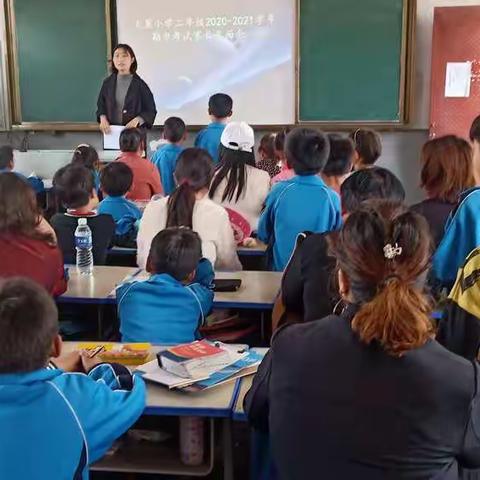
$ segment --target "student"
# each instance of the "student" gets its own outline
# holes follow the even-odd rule
[[[131,187],[133,180],[133,174],[131,169],[126,164],[119,162],[113,162],[106,166],[101,173],[101,188],[106,198],[98,205],[98,214],[104,214],[111,215],[116,224],[115,231],[114,244],[121,247],[136,247],[136,240],[138,228],[138,223],[142,215],[140,209],[132,202],[126,199],[126,195]]]
[[[282,299],[286,314],[280,323],[295,321],[311,321],[326,316],[332,312],[340,299],[334,273],[336,262],[329,247],[329,241],[338,233],[332,232],[313,234],[305,231],[298,236],[295,250],[285,270],[282,281]],[[388,170],[377,167],[356,171],[341,185],[342,214],[344,219],[359,208],[365,200],[380,199],[403,203],[405,197],[405,191],[399,179]]]
[[[168,227],[187,227],[192,229],[200,235],[203,255],[218,269],[229,270],[242,270],[236,251],[236,246],[228,215],[225,209],[208,198],[209,187],[214,173],[214,166],[210,156],[204,149],[187,148],[180,155],[175,172],[175,176],[178,186],[171,196],[152,201],[147,205],[140,223],[137,241],[138,247],[137,262],[140,268],[146,268],[152,241],[158,232]]]
[[[473,158],[472,149],[468,142],[458,137],[449,135],[428,141],[423,147],[421,157],[422,161],[421,184],[427,195],[427,200],[413,206],[412,209],[425,217],[429,225],[436,247],[440,244],[445,232],[445,225],[461,194],[466,190],[474,186],[475,182],[473,174]]]
[[[473,153],[473,173],[475,180],[475,185],[480,185],[480,114],[473,121],[470,129],[469,136],[472,145]]]
[[[78,166],[83,166],[92,172],[94,179],[95,188],[99,193],[100,189],[100,162],[98,154],[96,150],[93,146],[86,144],[80,144],[74,151],[71,163]]]
[[[358,170],[366,168],[371,168],[382,154],[382,144],[380,135],[375,131],[367,129],[357,129],[356,131],[351,133],[349,137],[353,140],[355,147],[354,169]]]
[[[269,246],[272,258],[271,267],[277,271],[283,271],[295,247],[295,239],[299,233],[306,230],[318,233],[339,229],[341,225],[341,210],[339,196],[325,185],[324,181],[318,175],[324,167],[327,161],[329,153],[329,142],[327,137],[323,132],[305,128],[297,128],[288,134],[285,147],[288,161],[293,167],[296,174],[291,180],[281,182],[274,186],[266,200],[266,206],[259,221],[258,238]]]
[[[104,265],[106,261],[107,251],[112,242],[115,231],[115,223],[111,215],[99,214],[94,210],[98,204],[98,199],[91,172],[84,167],[72,165],[68,165],[56,172],[53,181],[53,185],[62,203],[67,210],[66,214],[58,213],[51,218],[51,223],[56,233],[59,245],[63,253],[65,264],[76,264],[76,254],[74,233],[78,225],[78,218],[87,218],[87,222],[92,232],[94,265]]]
[[[290,131],[290,128],[287,127],[276,135],[274,147],[275,147],[275,155],[279,164],[281,165],[281,171],[277,175],[273,177],[271,182],[272,186],[277,183],[281,181],[288,180],[294,177],[295,173],[287,158],[285,151],[285,142],[286,138]]]
[[[326,185],[339,194],[341,185],[350,174],[352,170],[353,161],[355,149],[353,143],[349,138],[336,134],[329,134],[328,136],[330,144],[330,155],[324,168],[321,175]]]
[[[216,165],[219,161],[219,152],[221,136],[226,125],[233,112],[233,100],[229,95],[222,93],[218,93],[210,97],[209,102],[209,107],[208,112],[211,118],[211,122],[208,127],[200,131],[195,141],[195,147],[207,150]]]
[[[162,192],[160,176],[157,168],[148,160],[142,157],[145,146],[142,132],[137,128],[123,130],[120,136],[120,148],[123,154],[116,160],[129,166],[133,173],[133,183],[126,197],[133,201],[141,201],[150,200],[151,197]]]
[[[0,478],[21,480],[40,479],[89,479],[89,465],[101,459],[107,452],[115,440],[125,433],[137,420],[145,409],[146,386],[139,376],[133,377],[127,368],[117,364],[102,363],[77,352],[61,357],[62,341],[58,333],[58,313],[54,302],[41,287],[26,279],[12,279],[0,283],[0,347],[2,351],[0,358],[0,415],[2,426],[0,433],[0,446],[2,453],[0,464]]]
[[[251,423],[258,428],[269,429],[274,462],[283,480],[319,478],[338,479],[457,479],[459,467],[480,468],[480,432],[478,426],[480,418],[480,401],[477,365],[449,352],[433,340],[430,303],[424,289],[431,252],[431,239],[424,218],[399,205],[383,202],[376,205],[363,206],[348,218],[334,245],[335,256],[338,260],[340,290],[347,305],[342,314],[329,316],[314,322],[288,326],[278,331],[246,397],[246,410]]]
[[[211,186],[209,195],[211,199],[227,208],[234,210],[244,217],[249,223],[252,230],[257,230],[258,221],[270,188],[270,178],[268,173],[255,167],[254,146],[254,133],[252,128],[244,122],[232,122],[226,126],[221,138],[220,162]]]
[[[56,296],[65,292],[67,285],[64,269],[62,254],[57,245],[55,235],[53,231],[42,217],[33,189],[20,177],[13,173],[5,173],[0,175],[0,249],[1,253],[0,268],[0,277],[22,276],[34,280],[41,285],[51,294]]]
[[[178,158],[184,147],[182,145],[186,137],[186,127],[184,121],[177,117],[170,117],[165,121],[163,133],[163,137],[168,143],[159,147],[153,156],[151,161],[157,168],[160,174],[163,188],[165,195],[170,195],[174,191],[176,186],[174,176],[175,169]]]
[[[122,342],[149,342],[161,345],[187,343],[200,338],[199,331],[211,309],[213,302],[213,284],[214,274],[211,263],[202,257],[202,244],[198,234],[187,228],[168,228],[159,232],[153,239],[147,263],[147,272],[151,274],[150,279],[143,281],[133,281],[117,287],[118,309]]]
[[[278,163],[275,153],[275,134],[271,133],[265,135],[261,138],[260,143],[258,148],[258,152],[260,159],[257,163],[257,168],[266,171],[269,175],[271,179],[280,173],[281,169]]]
[[[15,165],[14,156],[14,151],[12,147],[8,145],[3,145],[5,146],[0,146],[0,173],[12,172],[20,178],[29,184],[34,190],[36,194],[42,193],[44,190],[44,185],[42,180],[34,176],[26,177],[22,174],[18,172],[14,172]]]

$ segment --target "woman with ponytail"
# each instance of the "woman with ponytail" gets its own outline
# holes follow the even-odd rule
[[[459,468],[480,468],[480,414],[478,364],[456,356],[435,342],[430,321],[431,306],[424,289],[432,248],[426,220],[397,203],[377,202],[365,204],[349,216],[342,230],[330,244],[338,263],[338,279],[343,301],[343,313],[308,323],[287,326],[279,330],[246,398],[246,408],[250,421],[256,428],[269,429],[274,462],[283,480],[314,478],[374,480],[387,479],[419,479],[455,480],[459,478]]]
[[[140,223],[137,241],[138,249],[137,261],[139,266],[145,269],[152,241],[158,232],[169,227],[187,227],[197,232],[202,240],[202,254],[219,270],[240,270],[241,266],[236,251],[236,245],[226,210],[208,198],[209,189],[214,173],[214,166],[211,157],[205,150],[194,148],[187,148],[180,154],[174,174],[177,184],[175,191],[168,197],[152,201],[147,205]]]

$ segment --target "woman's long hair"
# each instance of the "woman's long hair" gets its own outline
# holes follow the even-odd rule
[[[204,189],[208,189],[214,174],[214,168],[213,161],[208,152],[202,149],[194,148],[187,148],[180,154],[174,174],[177,183],[177,187],[168,200],[167,227],[178,227],[182,226],[192,228],[193,226],[193,211],[196,199],[196,193]]]
[[[50,243],[55,243],[55,239],[48,233],[42,233],[37,230],[39,226],[42,218],[41,212],[37,204],[36,196],[34,191],[27,182],[14,173],[4,173],[0,175],[0,235],[6,234],[17,235],[21,235]]]
[[[248,175],[246,164],[255,167],[255,157],[253,152],[239,151],[226,148],[222,145],[220,149],[220,163],[210,189],[210,198],[213,198],[217,189],[222,181],[226,178],[227,184],[222,196],[222,202],[227,201],[231,202],[235,196],[235,202],[238,202],[246,186]]]
[[[425,344],[432,334],[433,328],[430,320],[431,308],[429,300],[424,292],[424,284],[431,257],[432,245],[427,223],[424,218],[410,211],[401,204],[383,201],[372,201],[366,203],[349,216],[344,227],[333,244],[333,250],[338,261],[338,266],[348,281],[351,300],[360,307],[352,322],[352,328],[363,342],[367,344],[376,343],[392,356],[400,356],[409,351]]]

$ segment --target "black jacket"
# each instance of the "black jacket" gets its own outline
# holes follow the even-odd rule
[[[433,340],[399,358],[390,357],[380,347],[363,345],[352,330],[350,323],[356,310],[350,306],[342,316],[330,316],[321,320],[284,327],[275,335],[271,350],[262,363],[245,401],[245,408],[251,423],[258,428],[269,427],[273,458],[282,480],[326,479],[331,480],[383,480],[388,479],[457,480],[459,467],[476,468],[480,467],[480,406],[478,388],[479,374],[477,365],[448,351]]]
[[[144,127],[151,128],[154,122],[157,113],[153,95],[147,84],[136,74],[134,74],[124,104],[123,121],[123,125],[125,125],[137,116],[141,116],[145,122]],[[115,110],[115,96],[116,90],[117,74],[113,73],[104,80],[97,102],[97,121],[100,121],[100,115],[106,115],[109,121],[113,118]]]

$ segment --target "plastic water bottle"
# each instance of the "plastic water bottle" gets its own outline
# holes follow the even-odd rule
[[[180,454],[182,463],[191,466],[197,466],[202,464],[204,455],[204,419],[196,417],[180,417]]]
[[[81,274],[90,275],[93,271],[92,235],[90,227],[88,226],[86,218],[78,218],[78,225],[75,231],[76,261],[77,270]]]

